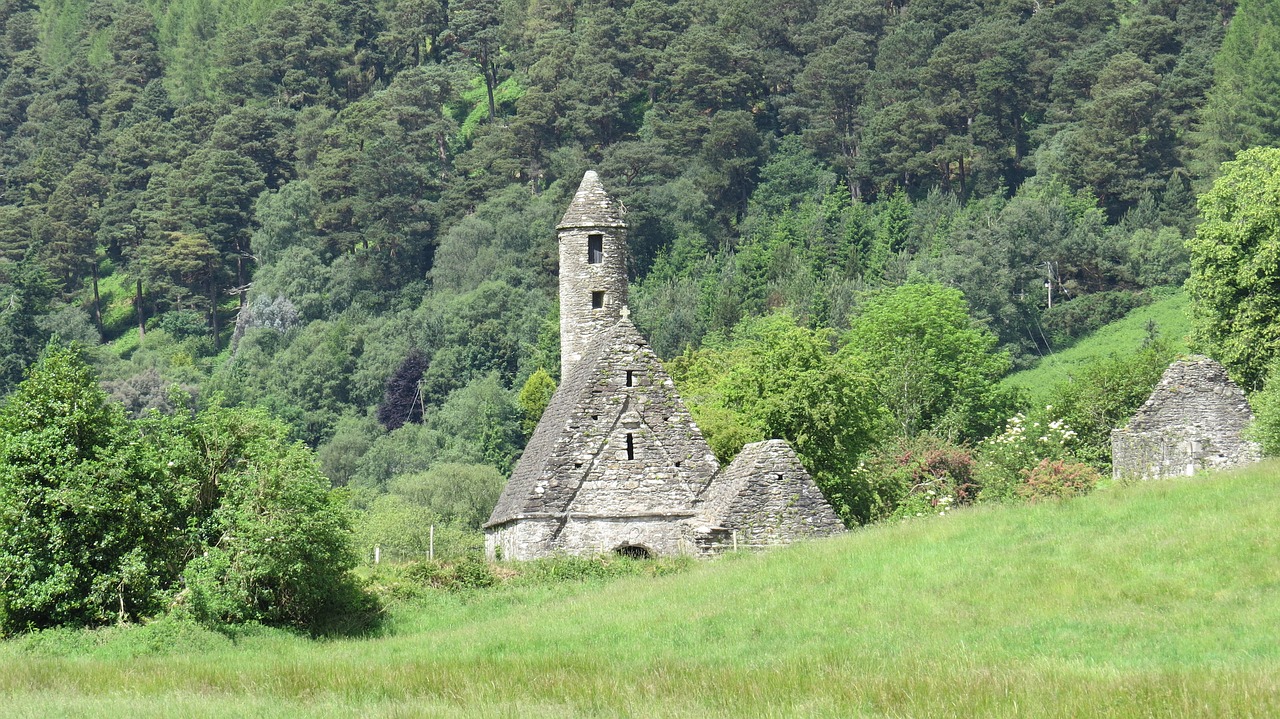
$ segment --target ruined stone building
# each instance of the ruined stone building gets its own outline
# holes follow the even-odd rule
[[[716,553],[727,547],[786,543],[798,538],[842,532],[843,526],[785,440],[771,440],[748,445],[729,467],[721,468],[655,353],[628,317],[625,260],[625,227],[620,206],[607,195],[595,172],[588,171],[559,227],[562,382],[553,396],[486,525],[486,549],[491,558],[527,560],[559,553],[577,555],[614,552],[639,556]]]
[[[1243,391],[1229,379],[1225,370],[1218,362],[1200,355],[1174,361],[1166,371],[1151,396],[1125,427],[1112,430],[1112,462],[1114,477],[1157,478],[1193,474],[1200,470],[1219,469],[1257,461],[1261,454],[1258,444],[1242,439],[1243,430],[1254,417]]]

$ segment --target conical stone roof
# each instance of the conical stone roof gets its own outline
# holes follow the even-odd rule
[[[605,190],[596,172],[592,170],[586,171],[571,203],[556,229],[603,227],[618,228],[626,227],[622,217],[622,209],[619,203],[612,199]]]

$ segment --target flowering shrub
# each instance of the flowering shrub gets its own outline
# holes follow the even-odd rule
[[[899,518],[944,514],[955,507],[971,503],[976,500],[978,487],[974,481],[975,462],[969,449],[929,435],[922,435],[912,439],[904,439],[881,449],[865,459],[855,471],[855,476],[867,487],[874,498],[872,519]]]
[[[1019,413],[1009,419],[1003,432],[982,441],[977,448],[978,459],[976,473],[984,500],[1006,500],[1020,497],[1018,487],[1026,479],[1026,472],[1038,467],[1044,461],[1075,461],[1071,451],[1078,436],[1063,419],[1053,416],[1053,405],[1046,405],[1043,411],[1030,416]]]
[[[1063,499],[1086,494],[1093,489],[1100,476],[1092,467],[1082,463],[1060,460],[1042,459],[1035,468],[1023,471],[1025,480],[1017,487],[1017,495],[1030,502],[1052,499]]]

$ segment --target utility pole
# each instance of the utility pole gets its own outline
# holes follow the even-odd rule
[[[1052,310],[1053,294],[1053,273],[1052,264],[1050,261],[1046,261],[1046,280],[1044,284],[1047,291],[1048,299],[1048,308]]]

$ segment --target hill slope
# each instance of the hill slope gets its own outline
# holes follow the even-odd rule
[[[1113,488],[1070,503],[981,509],[903,525],[885,526],[761,555],[734,557],[660,579],[620,581],[603,586],[506,590],[471,596],[439,595],[428,605],[398,610],[389,637],[319,643],[268,633],[233,644],[219,637],[187,638],[188,653],[129,657],[135,645],[107,642],[81,657],[34,656],[15,641],[0,647],[0,714],[24,716],[127,712],[133,716],[883,716],[1266,716],[1280,711],[1280,497],[1275,490],[1280,465],[1266,464],[1247,472]]]
[[[1177,352],[1187,352],[1187,337],[1191,331],[1190,300],[1184,290],[1146,306],[1135,309],[1121,319],[1106,325],[1066,349],[1043,358],[1034,367],[1012,374],[1003,381],[1006,386],[1023,388],[1035,404],[1054,386],[1090,363],[1112,354],[1125,354],[1139,348],[1148,335],[1148,325],[1153,323],[1160,336],[1171,343]]]

